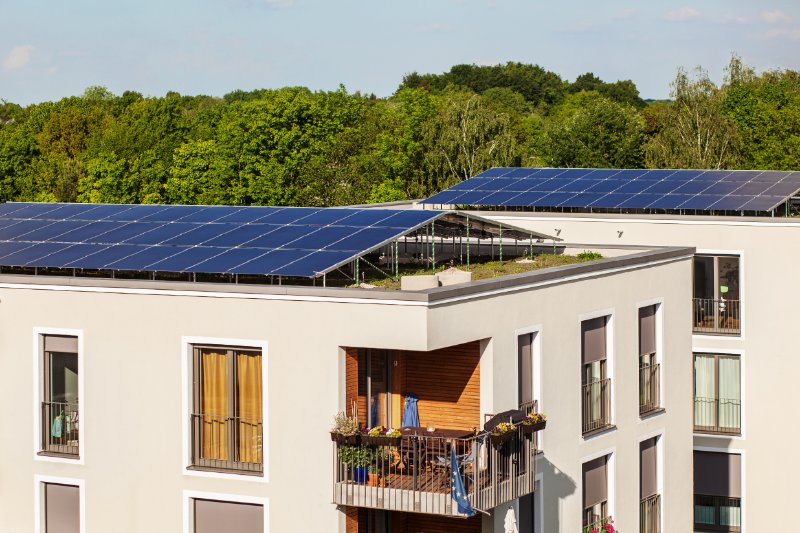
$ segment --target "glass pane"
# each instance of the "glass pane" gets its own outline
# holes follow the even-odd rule
[[[370,405],[370,425],[374,427],[378,425],[390,426],[388,414],[388,376],[387,353],[382,350],[370,350],[370,376],[371,382]]]
[[[707,426],[712,427],[716,426],[716,394],[715,371],[715,357],[712,355],[695,355],[694,397],[695,401],[694,424],[697,426]]]
[[[239,462],[262,463],[262,458],[262,366],[261,354],[256,352],[237,352],[237,402]]]
[[[739,283],[739,257],[718,257],[719,297],[729,300],[740,300]]]
[[[78,402],[78,356],[74,353],[66,353],[48,352],[50,360],[49,363],[50,372],[49,381],[48,401],[56,403],[71,404]]]
[[[205,349],[200,353],[201,375],[201,386],[200,403],[202,427],[202,458],[207,459],[227,460],[229,455],[229,362],[227,352],[223,350]]]
[[[694,298],[707,299],[715,299],[714,282],[714,257],[696,256],[694,258]]]
[[[720,525],[732,527],[741,527],[741,510],[739,502],[731,500],[723,500],[723,501],[720,507]]]
[[[719,427],[734,428],[740,427],[740,383],[741,379],[740,370],[740,359],[736,356],[719,356]]]

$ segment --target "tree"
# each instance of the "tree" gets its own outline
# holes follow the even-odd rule
[[[650,168],[698,168],[707,169],[736,168],[740,160],[740,136],[733,121],[722,112],[721,105],[724,94],[709,78],[707,72],[699,68],[695,71],[695,78],[691,78],[684,70],[680,69],[672,86],[673,102],[661,112],[659,130],[646,145],[646,162]]]
[[[563,109],[557,110],[547,123],[544,160],[551,166],[567,167],[640,168],[643,163],[644,121],[639,113],[631,106],[619,104],[596,93],[579,93],[568,98],[563,105]]]
[[[425,129],[424,140],[426,147],[425,157],[428,178],[419,191],[423,196],[427,196],[477,174],[493,166],[508,166],[512,161],[515,150],[514,139],[510,130],[508,115],[497,113],[484,105],[480,96],[461,92],[448,94],[435,120],[430,122]]]

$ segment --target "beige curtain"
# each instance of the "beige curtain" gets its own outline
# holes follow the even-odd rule
[[[250,353],[239,353],[237,357],[237,367],[239,419],[239,461],[251,463],[262,463],[262,457],[262,359],[260,354]]]
[[[201,355],[202,383],[203,388],[201,401],[202,417],[202,458],[207,459],[228,460],[229,456],[228,443],[229,390],[228,361],[226,353],[217,353],[212,350],[202,350]]]

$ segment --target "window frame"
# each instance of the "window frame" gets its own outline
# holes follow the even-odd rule
[[[602,457],[606,457],[607,495],[605,502],[607,514],[608,518],[614,519],[616,506],[616,447],[611,447],[580,458],[577,478],[581,481],[578,489],[581,496],[581,526],[583,530],[583,518],[586,512],[583,500],[583,486],[584,482],[583,469],[584,464]]]
[[[45,533],[46,500],[45,495],[45,484],[55,484],[78,487],[79,491],[79,499],[80,533],[86,533],[85,490],[85,480],[80,478],[70,478],[42,475],[34,475],[34,533]]]
[[[600,428],[586,433],[582,432],[583,420],[583,412],[580,417],[581,423],[580,442],[584,442],[607,434],[616,431],[616,413],[615,372],[616,363],[615,344],[615,330],[616,308],[606,308],[578,315],[577,325],[578,333],[578,346],[577,355],[580,367],[579,378],[579,390],[581,394],[581,400],[578,405],[582,407],[585,365],[582,358],[582,345],[583,341],[582,330],[582,322],[602,317],[606,318],[605,326],[606,330],[606,356],[604,365],[605,379],[609,379],[609,401],[610,407],[608,424]]]
[[[212,500],[229,503],[238,503],[256,505],[261,505],[264,510],[264,533],[269,533],[270,529],[269,498],[237,494],[208,492],[191,490],[185,490],[182,492],[183,506],[183,520],[182,533],[194,533],[194,517],[193,508],[194,500]]]
[[[745,368],[745,354],[743,350],[734,350],[693,346],[692,351],[692,366],[693,406],[693,434],[701,435],[705,437],[716,438],[726,438],[745,439],[745,434],[746,400],[745,393],[746,389],[745,384],[746,375]],[[705,431],[695,429],[694,418],[695,386],[696,375],[695,364],[696,355],[715,356],[715,399],[718,399],[719,393],[719,357],[739,357],[739,378],[740,376],[739,389],[740,402],[739,411],[740,415],[739,420],[739,433],[729,433]]]
[[[182,472],[184,476],[244,480],[252,482],[269,483],[269,444],[268,403],[269,391],[268,368],[268,340],[263,340],[191,336],[183,336],[181,340],[182,364],[182,431],[183,435],[182,452]],[[209,347],[261,352],[262,382],[262,471],[260,475],[244,472],[192,468],[191,455],[193,445],[190,418],[193,412],[195,395],[193,383],[195,347]]]
[[[86,422],[85,407],[87,399],[85,393],[85,364],[84,331],[80,329],[74,329],[43,327],[34,327],[32,338],[33,370],[33,457],[35,461],[85,465],[85,438],[79,438],[77,456],[47,452],[42,445],[46,429],[42,425],[42,404],[45,400],[45,378],[44,374],[45,364],[44,337],[48,335],[76,337],[78,344],[78,418],[81,429],[81,434],[85,435]]]
[[[637,332],[638,330],[639,311],[643,308],[651,306],[656,306],[655,315],[655,344],[656,350],[654,354],[655,363],[659,365],[659,406],[654,410],[639,414],[639,422],[641,422],[660,415],[666,413],[666,386],[665,386],[667,374],[665,370],[664,345],[664,297],[658,297],[653,299],[637,302],[636,308]],[[641,369],[640,357],[642,356],[637,357],[637,366]],[[639,344],[639,338],[637,333],[637,352]]]
[[[738,531],[747,531],[747,516],[746,512],[747,492],[747,455],[745,450],[741,448],[734,448],[707,446],[692,446],[692,452],[698,451],[729,454],[736,454],[740,456],[740,464],[741,470],[740,474],[741,490],[740,506],[741,512],[741,524]],[[693,530],[696,531],[712,532],[717,531],[727,532],[727,529],[716,530],[707,528],[703,529],[696,529],[694,521],[694,500],[695,494],[692,490],[692,508]],[[722,436],[725,438],[730,438],[730,436]]]

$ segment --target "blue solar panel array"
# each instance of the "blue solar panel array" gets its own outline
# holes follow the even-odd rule
[[[0,206],[0,265],[11,266],[209,273],[252,274],[310,277],[329,271],[446,214],[441,211],[336,208],[295,208],[259,207],[77,204],[7,203]]]
[[[621,209],[648,209],[722,211],[770,211],[800,190],[800,172],[774,171],[570,169],[541,168],[493,168],[422,201],[429,204],[447,204],[485,206],[510,206]]]

